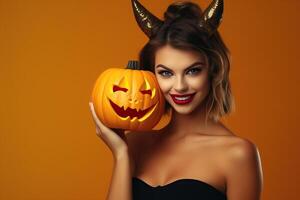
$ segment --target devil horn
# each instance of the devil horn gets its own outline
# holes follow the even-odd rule
[[[200,20],[199,26],[204,28],[209,32],[207,33],[212,34],[219,26],[222,20],[222,16],[224,7],[224,3],[223,0],[213,0],[211,4],[209,6],[204,12],[202,17]]]
[[[151,38],[153,35],[163,23],[160,19],[155,16],[150,12],[141,4],[136,0],[131,0],[132,4],[132,6],[135,18],[138,24],[141,29],[148,37],[149,38]]]

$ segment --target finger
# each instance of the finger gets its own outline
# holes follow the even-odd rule
[[[96,113],[92,102],[89,103],[92,114],[95,122],[98,126],[102,132],[107,131],[112,132],[112,130],[104,125],[98,117]]]
[[[98,136],[102,133],[101,132],[97,126],[96,128],[96,133]]]
[[[91,112],[94,119],[95,123],[99,124],[103,124],[102,123],[98,118],[97,114],[96,113],[92,102],[89,103]]]
[[[114,130],[104,125],[101,121],[97,116],[95,112],[94,107],[92,102],[90,102],[90,106],[92,114],[96,124],[99,128],[100,134],[105,133],[111,133],[113,138],[116,133]],[[125,139],[125,137],[124,130],[118,129],[115,130],[117,130],[117,135],[123,139]]]

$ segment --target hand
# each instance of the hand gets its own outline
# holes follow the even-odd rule
[[[89,102],[89,106],[96,126],[96,133],[98,137],[100,137],[111,150],[115,158],[119,156],[119,154],[122,154],[128,150],[127,142],[124,130],[120,129],[112,129],[107,127],[101,122],[97,116],[92,102]]]

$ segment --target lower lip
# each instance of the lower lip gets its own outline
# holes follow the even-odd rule
[[[194,92],[194,94],[190,95],[188,99],[182,100],[176,99],[175,97],[171,95],[173,101],[177,104],[181,105],[190,103],[192,101],[195,94]]]

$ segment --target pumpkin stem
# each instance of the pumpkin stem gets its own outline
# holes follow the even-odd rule
[[[141,70],[141,66],[140,68],[139,63],[137,60],[129,60],[127,66],[126,70],[127,69],[140,70]]]

